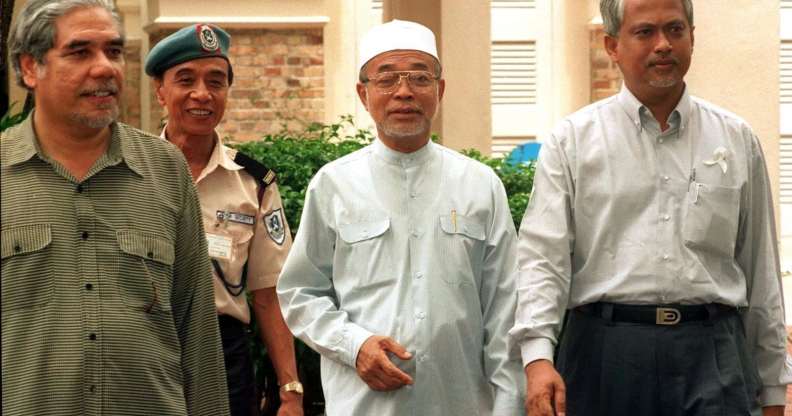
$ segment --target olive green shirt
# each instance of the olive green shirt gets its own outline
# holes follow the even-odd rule
[[[224,367],[213,297],[212,278],[198,201],[186,163],[176,147],[121,123],[113,124],[109,150],[98,159],[82,181],[78,181],[60,164],[44,155],[38,145],[30,116],[25,122],[4,132],[0,141],[0,173],[2,200],[2,409],[3,415],[227,415],[228,409]]]

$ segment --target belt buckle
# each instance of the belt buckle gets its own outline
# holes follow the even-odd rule
[[[672,308],[658,307],[660,308],[656,308],[656,325],[675,325],[680,322],[681,318],[681,314],[678,309]]]

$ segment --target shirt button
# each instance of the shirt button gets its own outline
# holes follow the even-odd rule
[[[91,289],[92,291],[93,287],[91,283],[87,283],[85,286],[86,290],[90,291]]]
[[[420,231],[416,229],[414,231],[413,229],[411,233],[414,238],[418,238],[420,235]]]
[[[666,222],[670,220],[670,215],[667,214],[663,216],[663,221],[667,221]]]
[[[87,231],[83,231],[81,235],[81,237],[83,240],[87,240],[89,236],[89,233]]]
[[[91,333],[89,336],[89,339],[92,340],[96,340],[97,337],[95,333]]]
[[[663,176],[663,181],[667,183],[668,181],[669,183],[670,178],[669,176]]]
[[[96,386],[95,385],[91,385],[89,388],[89,390],[91,393],[95,392],[96,388]]]
[[[16,252],[20,252],[21,250],[21,246],[18,244],[16,244],[13,248],[14,251]]]
[[[423,277],[423,273],[422,272],[419,272],[415,273],[415,278],[417,279],[421,279]]]
[[[147,253],[147,257],[152,258],[153,258],[153,253],[154,252],[150,251]]]
[[[78,184],[76,188],[76,192],[78,193],[82,193],[84,189],[82,184]]]
[[[420,311],[416,313],[416,317],[419,319],[424,319],[426,315],[425,314],[424,312],[420,312]]]
[[[664,139],[660,138],[659,140],[658,138],[658,142],[661,144],[665,143],[664,142]]]
[[[410,193],[410,198],[414,199],[417,198],[417,194],[413,192]]]
[[[667,254],[664,254],[662,257],[663,260],[669,260],[670,258],[671,257]]]

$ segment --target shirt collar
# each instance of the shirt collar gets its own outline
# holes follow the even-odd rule
[[[218,135],[215,131],[214,136],[214,146],[206,167],[203,170],[200,176],[201,178],[215,170],[219,166],[230,171],[242,170],[244,168],[233,161],[236,154],[236,150],[232,149],[228,152]],[[167,140],[166,130],[167,125],[162,130],[160,136],[162,139]]]
[[[34,155],[43,160],[49,159],[44,154],[38,142],[33,123],[35,109],[34,109],[21,125],[21,133],[17,141],[11,143],[12,146],[9,158],[9,165],[15,165],[30,160]],[[110,125],[111,131],[111,137],[108,149],[102,157],[105,158],[106,165],[114,165],[124,161],[128,167],[136,173],[142,176],[138,158],[136,154],[131,147],[130,140],[125,139],[121,136],[118,124],[114,122]]]
[[[410,153],[403,153],[392,149],[388,147],[379,139],[375,139],[372,144],[373,148],[373,153],[388,163],[398,165],[404,167],[408,167],[422,164],[429,160],[434,152],[436,145],[430,140],[422,148]]]
[[[623,83],[622,87],[617,97],[618,101],[635,127],[639,131],[644,127],[642,117],[653,117],[647,107],[642,104]],[[686,84],[682,96],[669,117],[669,123],[682,130],[686,129],[690,119],[691,104],[691,100]]]

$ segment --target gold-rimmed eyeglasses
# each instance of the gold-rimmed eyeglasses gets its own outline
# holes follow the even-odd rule
[[[424,91],[433,86],[438,77],[430,72],[426,71],[391,71],[378,73],[374,75],[370,78],[363,81],[365,83],[370,83],[379,92],[385,94],[393,93],[401,83],[402,78],[406,78],[409,86],[413,91]]]

